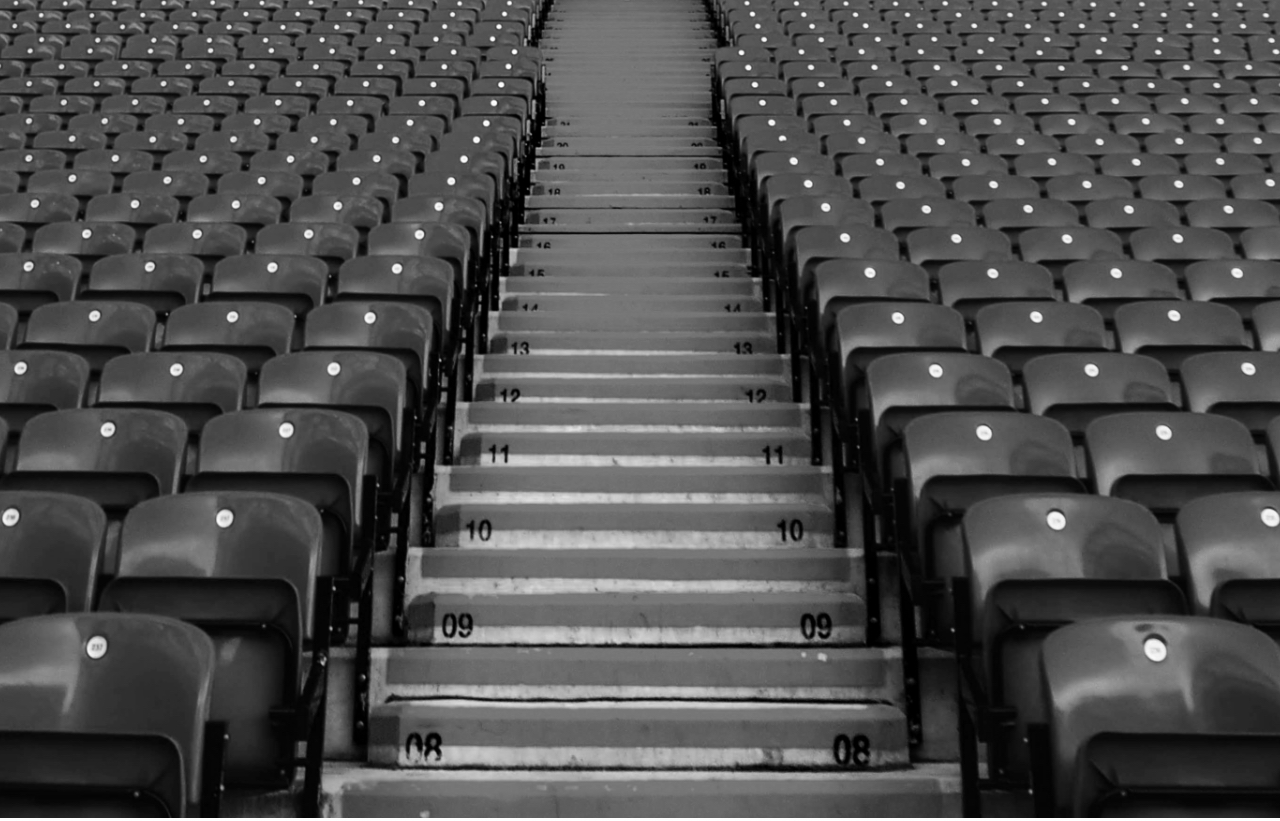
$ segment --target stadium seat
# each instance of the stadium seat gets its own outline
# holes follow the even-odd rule
[[[903,451],[907,477],[899,491],[897,531],[900,549],[911,554],[919,569],[919,578],[941,582],[943,587],[925,610],[931,622],[924,631],[930,638],[949,640],[954,629],[949,580],[965,573],[960,524],[966,509],[983,499],[1025,492],[1076,493],[1086,490],[1076,467],[1069,431],[1051,419],[1019,413],[957,410],[924,415],[908,423],[903,433]]]
[[[39,616],[0,624],[0,756],[0,800],[6,813],[17,815],[194,815],[217,808],[203,793],[221,791],[221,783],[206,784],[205,756],[214,757],[221,740],[221,728],[207,726],[215,664],[213,644],[201,630],[170,618],[104,613]]]
[[[1160,526],[1149,512],[1136,503],[1088,495],[1023,495],[1000,496],[980,501],[966,511],[962,524],[965,555],[965,581],[956,598],[957,645],[971,699],[982,712],[987,739],[992,782],[1027,783],[1029,775],[1026,729],[1029,724],[1046,720],[1039,684],[1039,649],[1046,636],[1063,625],[1105,616],[1178,615],[1186,612],[1181,591],[1167,579]],[[977,757],[976,744],[965,753]]]
[[[227,727],[225,775],[229,787],[286,787],[293,781],[296,741],[316,742],[311,725],[322,698],[323,682],[308,680],[303,643],[317,636],[327,639],[328,602],[318,607],[316,583],[323,528],[315,508],[301,500],[273,494],[229,492],[191,493],[151,500],[131,509],[122,527],[118,573],[102,590],[100,609],[107,612],[142,613],[179,619],[201,628],[212,638],[216,652],[209,715]],[[316,647],[322,660],[325,644]],[[323,660],[312,661],[323,671]]]
[[[1204,812],[1267,813],[1274,811],[1277,799],[1270,767],[1280,725],[1280,651],[1272,640],[1253,628],[1218,619],[1187,617],[1101,619],[1063,627],[1044,640],[1041,671],[1048,712],[1040,759],[1044,778],[1037,781],[1036,802],[1038,812],[1069,815],[1107,814],[1156,815]]]
[[[377,499],[366,488],[369,436],[363,422],[351,414],[325,409],[291,408],[250,410],[222,414],[208,421],[200,437],[198,471],[187,481],[186,492],[239,490],[279,493],[303,499],[321,512],[324,525],[324,543],[320,561],[320,575],[338,576],[347,574],[356,562],[356,550],[363,551],[377,518],[364,507]]]
[[[0,586],[0,623],[26,617],[65,612],[87,612],[94,607],[107,520],[102,510],[91,501],[80,497],[54,492],[0,491]]]

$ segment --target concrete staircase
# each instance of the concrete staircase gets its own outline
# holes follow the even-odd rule
[[[326,810],[330,815],[943,815],[959,810],[954,767],[912,765],[899,649],[867,646],[862,544],[836,545],[831,471],[813,464],[807,407],[793,401],[790,355],[779,350],[777,329],[741,234],[715,134],[709,75],[715,41],[703,8],[691,0],[556,0],[541,45],[548,65],[547,117],[518,241],[474,371],[472,400],[457,406],[452,463],[438,468],[433,496],[434,545],[411,549],[403,585],[408,645],[375,648],[370,674],[371,712],[366,762],[330,765],[325,778]]]

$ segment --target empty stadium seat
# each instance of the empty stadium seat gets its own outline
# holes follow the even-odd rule
[[[227,727],[225,777],[229,786],[281,787],[290,785],[295,771],[294,745],[299,741],[318,743],[313,724],[324,686],[322,681],[303,681],[323,673],[328,631],[328,601],[318,607],[317,579],[322,536],[319,513],[303,500],[272,494],[227,491],[184,494],[151,500],[131,509],[123,524],[117,574],[103,589],[99,608],[105,612],[144,613],[180,619],[201,628],[213,639],[215,654],[209,716]],[[312,673],[306,672],[304,642],[319,636]],[[318,764],[318,751],[311,749],[310,756]]]
[[[220,742],[221,728],[207,726],[215,661],[213,644],[201,630],[169,618],[101,613],[39,616],[0,624],[0,747],[5,759],[0,778],[0,796],[6,812],[14,814],[57,814],[196,815],[205,804],[203,790],[220,791],[222,784],[207,784],[203,760],[207,744]]]
[[[992,782],[1026,783],[1029,777],[1026,727],[1046,719],[1039,684],[1039,649],[1046,636],[1065,624],[1112,615],[1152,616],[1179,615],[1186,611],[1181,591],[1167,579],[1160,526],[1149,512],[1133,502],[1081,494],[1069,495],[1009,495],[979,501],[967,510],[962,523],[966,583],[957,596],[957,644],[967,682],[987,741]],[[967,754],[976,767],[976,738],[969,737]]]
[[[1062,628],[1044,640],[1041,671],[1048,712],[1043,754],[1044,779],[1037,784],[1037,810],[1061,814],[1170,814],[1212,811],[1239,813],[1272,812],[1277,802],[1269,767],[1280,724],[1280,652],[1272,640],[1253,628],[1219,619],[1147,617],[1090,621]]]

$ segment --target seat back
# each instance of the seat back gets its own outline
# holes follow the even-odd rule
[[[49,613],[89,611],[93,606],[102,548],[107,524],[105,513],[94,502],[77,496],[54,492],[0,491],[0,622]]]
[[[1038,679],[1039,650],[1045,636],[1059,626],[1090,618],[1115,615],[1180,615],[1186,611],[1181,592],[1166,577],[1161,528],[1151,513],[1137,503],[1082,494],[1016,495],[994,497],[974,504],[965,512],[962,529],[969,594],[967,618],[957,617],[957,627],[970,647],[979,649],[988,698],[993,706],[1014,708],[1014,723],[1007,734],[988,740],[989,762],[996,777],[1024,779],[1027,774],[1026,726],[1045,719]]]
[[[285,786],[293,779],[294,726],[273,726],[271,710],[296,703],[302,669],[304,638],[328,626],[311,624],[323,534],[319,512],[302,500],[276,494],[224,491],[183,494],[152,500],[135,507],[126,518],[121,533],[119,573],[103,590],[101,610],[163,615],[189,622],[208,632],[218,650],[210,718],[227,723],[228,737],[225,775],[230,785]]]
[[[1258,467],[1253,441],[1247,429],[1238,421],[1213,414],[1178,412],[1141,412],[1104,416],[1090,423],[1085,433],[1086,449],[1090,471],[1098,494],[1131,499],[1149,507],[1160,518],[1170,521],[1184,503],[1200,496],[1229,491],[1271,489],[1271,483]]]
[[[1053,420],[1020,413],[985,410],[977,411],[950,411],[924,415],[908,423],[902,435],[906,477],[894,487],[903,520],[898,523],[900,545],[920,560],[924,578],[946,580],[964,574],[964,558],[960,524],[967,508],[983,499],[1016,493],[1036,492],[1066,494],[1085,490],[1076,470],[1075,457],[1069,432]],[[950,634],[953,608],[948,591],[933,616],[936,631],[944,637]]]
[[[1280,526],[1280,492],[1243,492],[1206,496],[1186,503],[1177,515],[1177,549],[1193,613],[1252,624],[1280,641],[1280,552],[1276,548],[1277,530]]]
[[[161,410],[180,416],[190,433],[197,435],[209,419],[219,414],[239,410],[243,402],[247,371],[243,362],[232,355],[189,351],[164,351],[122,356],[112,360],[103,368],[96,407],[128,406]]]
[[[20,440],[14,472],[3,478],[5,488],[67,492],[94,500],[110,513],[119,513],[148,498],[177,492],[182,473],[188,432],[180,417],[154,410],[115,408],[84,408],[45,413],[30,419]]]
[[[169,618],[102,613],[44,615],[0,625],[0,809],[7,815],[196,815],[202,784],[202,750],[212,688],[215,649],[206,635],[195,627]]]
[[[1054,812],[1063,815],[1183,815],[1204,813],[1236,815],[1273,814],[1277,806],[1275,761],[1280,750],[1280,647],[1252,627],[1215,619],[1162,617],[1100,619],[1067,626],[1050,635],[1043,644],[1041,672],[1048,713],[1048,729]]]
[[[370,441],[368,469],[386,485],[405,468],[404,411],[407,405],[408,388],[404,365],[390,355],[369,351],[307,351],[274,358],[263,367],[259,386],[258,407],[319,406],[347,412],[360,418],[368,430]]]
[[[85,359],[75,354],[61,351],[26,350],[0,352],[0,416],[7,424],[11,434],[21,434],[26,422],[35,415],[49,411],[78,408],[84,400],[90,377],[90,365]]]
[[[188,482],[187,491],[222,490],[248,490],[280,493],[305,500],[320,511],[326,528],[320,574],[341,575],[349,569],[352,549],[362,536],[363,484],[368,457],[368,433],[363,423],[353,415],[327,409],[290,408],[250,410],[221,415],[208,422],[200,439],[198,472]]]

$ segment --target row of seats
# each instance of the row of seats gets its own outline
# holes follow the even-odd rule
[[[214,640],[209,716],[226,736],[224,777],[232,786],[289,787],[295,772],[294,744],[308,737],[292,714],[318,694],[316,681],[305,685],[309,667],[303,649],[323,654],[330,625],[328,603],[317,609],[317,578],[327,574],[322,566],[325,525],[316,509],[296,496],[262,492],[206,491],[150,499],[131,508],[120,531],[117,562],[107,568],[102,554],[108,537],[108,515],[87,497],[52,491],[5,491],[0,491],[0,556],[0,586],[5,592],[0,628],[50,620],[49,613],[154,614],[196,624]],[[14,688],[14,671],[39,660],[73,670],[86,648],[78,647],[61,660],[32,654],[38,644],[7,654],[0,686],[8,697]],[[46,774],[23,766],[21,775],[37,782],[78,779],[83,773],[67,766]],[[129,730],[128,722],[149,723],[136,707],[134,711],[105,710],[102,724],[119,723],[121,733]],[[111,652],[122,652],[109,633],[106,664],[115,664]],[[120,422],[121,433],[130,434],[127,419]],[[156,691],[138,687],[157,701]],[[106,691],[97,697],[123,697]],[[182,676],[200,671],[173,671]]]
[[[1280,733],[1280,654],[1269,604],[1280,577],[1271,548],[1280,518],[1280,417],[1276,325],[1280,312],[1280,112],[1277,20],[1263,3],[964,3],[718,0],[723,37],[713,76],[726,163],[751,226],[752,254],[775,298],[780,336],[792,350],[796,398],[807,353],[815,454],[829,439],[835,470],[857,476],[837,505],[857,509],[863,543],[899,554],[909,719],[918,640],[955,649],[963,671],[959,706],[966,813],[980,813],[979,787],[1032,787],[1045,814],[1188,812],[1185,784],[1210,784],[1275,809],[1270,776],[1240,765],[1241,750],[1275,749],[1274,735],[1234,748],[1228,733]],[[979,780],[978,741],[987,742],[988,774]],[[876,563],[868,562],[867,589],[875,607]]]
[[[373,552],[393,546],[403,562],[416,494],[429,490],[438,417],[458,399],[455,369],[478,345],[475,329],[506,261],[544,100],[542,56],[533,46],[547,5],[519,0],[396,1],[299,0],[17,0],[0,6],[0,410],[5,451],[0,489],[0,807],[10,812],[216,814],[221,789],[293,789],[302,815],[318,815],[330,644],[352,638],[359,675],[352,698],[354,742],[366,735]]]

